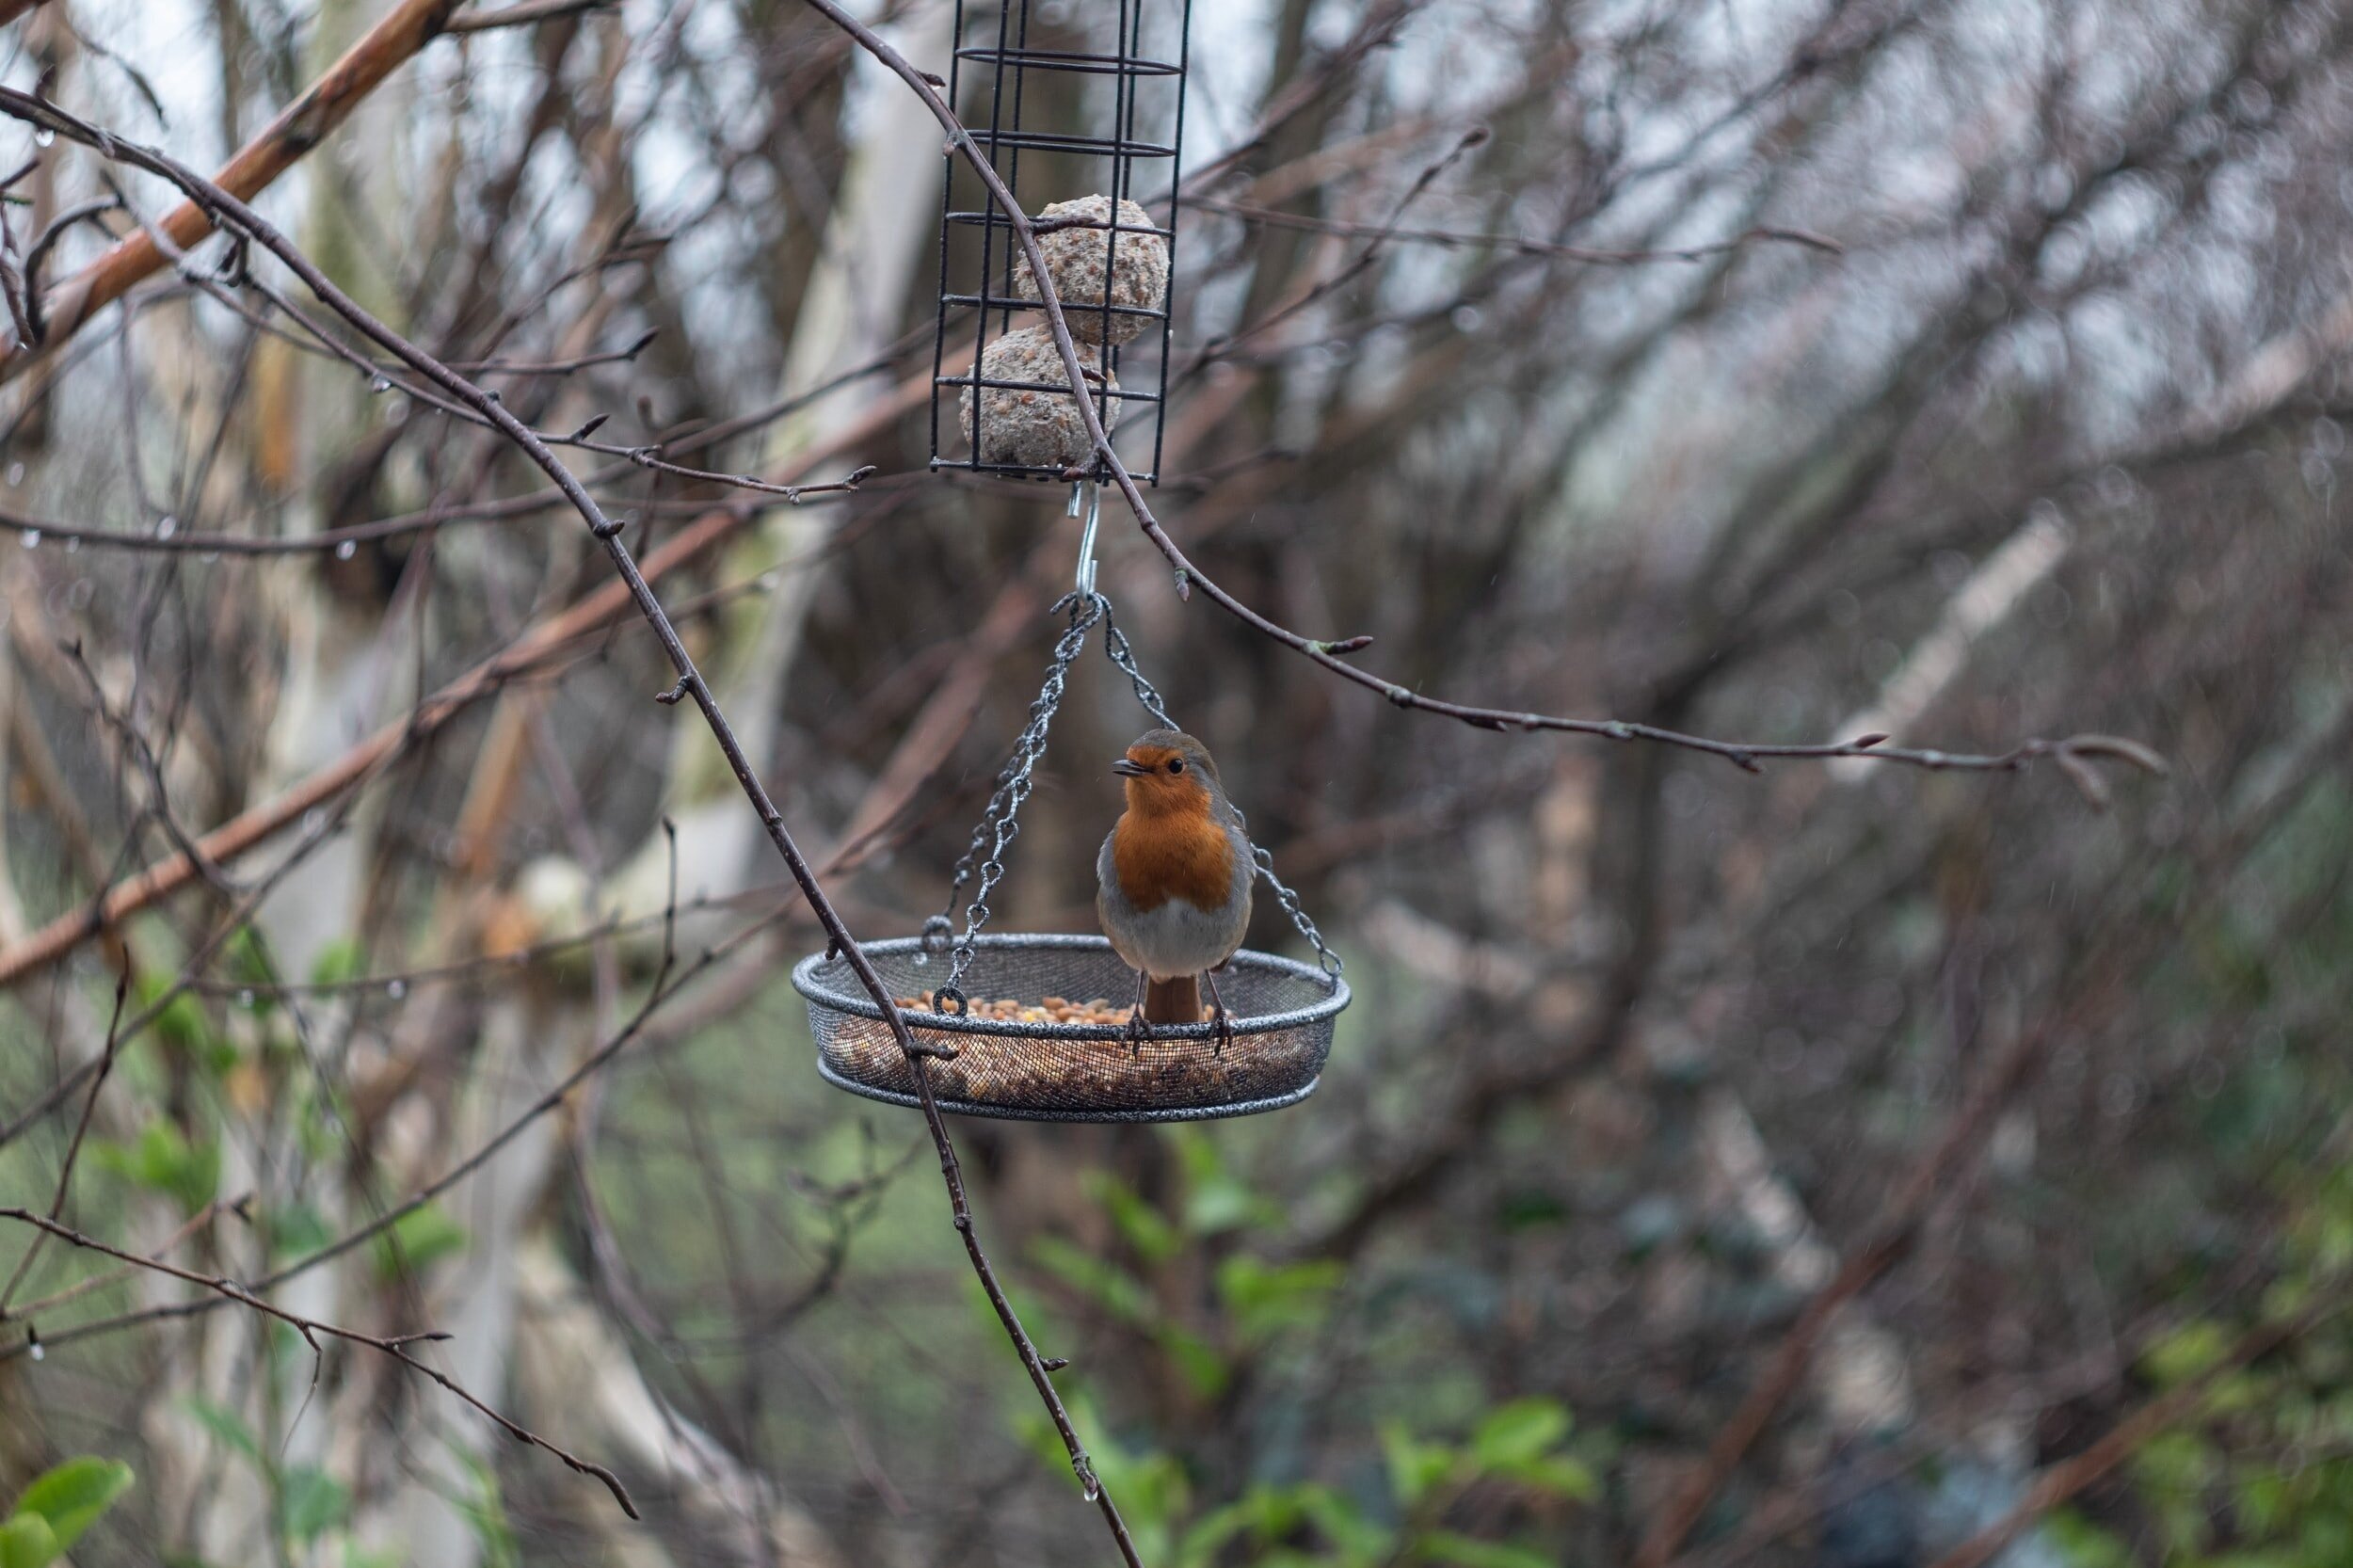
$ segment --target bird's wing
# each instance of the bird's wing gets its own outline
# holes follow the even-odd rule
[[[1249,922],[1257,872],[1254,851],[1245,834],[1238,826],[1229,830],[1234,853],[1235,865],[1232,876],[1232,898],[1240,906],[1240,918],[1236,939],[1238,945]]]
[[[1118,881],[1114,847],[1116,828],[1103,840],[1096,862],[1098,885],[1096,905],[1100,922],[1116,948],[1120,937],[1114,928],[1116,922],[1128,917],[1130,913],[1125,893]]]

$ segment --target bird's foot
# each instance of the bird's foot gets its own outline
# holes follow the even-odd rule
[[[1203,978],[1209,988],[1213,1009],[1213,1020],[1216,1026],[1215,1045],[1213,1048],[1213,1057],[1222,1058],[1224,1049],[1231,1043],[1233,1035],[1230,1020],[1216,982],[1215,973],[1214,969],[1204,973]]]
[[[1149,1032],[1144,1017],[1145,1005],[1148,986],[1148,974],[1140,968],[1137,972],[1135,992],[1126,1028],[1126,1033],[1131,1051],[1131,1061],[1140,1060],[1142,1047]]]

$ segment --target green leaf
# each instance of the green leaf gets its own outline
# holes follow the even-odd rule
[[[1245,1255],[1225,1258],[1217,1271],[1218,1294],[1245,1337],[1260,1339],[1288,1328],[1311,1328],[1322,1320],[1342,1276],[1342,1265],[1330,1259],[1273,1266]]]
[[[429,1202],[404,1214],[374,1240],[375,1263],[379,1277],[387,1281],[397,1278],[404,1269],[422,1272],[441,1259],[464,1250],[470,1235],[436,1203]]]
[[[517,1568],[520,1561],[519,1544],[505,1509],[495,1469],[474,1454],[461,1448],[455,1451],[471,1480],[472,1496],[457,1505],[467,1520],[481,1549],[480,1560],[485,1568]],[[344,1568],[354,1568],[349,1560],[353,1554],[347,1549]],[[388,1563],[385,1568],[397,1568],[397,1563]]]
[[[1524,1485],[1578,1501],[1590,1501],[1599,1495],[1598,1481],[1591,1466],[1577,1460],[1556,1455],[1498,1466],[1496,1473]]]
[[[348,1514],[351,1498],[347,1487],[317,1467],[305,1465],[292,1468],[284,1474],[280,1498],[279,1516],[282,1534],[296,1543],[306,1544],[343,1523]]]
[[[1183,1228],[1190,1234],[1202,1237],[1213,1236],[1252,1224],[1279,1224],[1283,1216],[1277,1208],[1225,1168],[1218,1144],[1194,1128],[1176,1128],[1167,1134],[1176,1150],[1186,1175],[1186,1194],[1183,1209]]]
[[[37,1513],[18,1513],[0,1525],[0,1568],[44,1568],[60,1555],[61,1550],[47,1521]]]
[[[1395,1531],[1371,1520],[1353,1503],[1330,1488],[1310,1483],[1293,1489],[1301,1511],[1327,1540],[1341,1550],[1342,1560],[1373,1563],[1389,1558]]]
[[[217,1190],[220,1173],[219,1144],[210,1140],[191,1144],[174,1123],[159,1118],[149,1123],[136,1141],[127,1145],[109,1142],[92,1145],[92,1157],[103,1168],[114,1171],[140,1186],[173,1196],[187,1214],[194,1214],[212,1200]]]
[[[1174,1256],[1182,1246],[1182,1237],[1160,1212],[1123,1182],[1106,1173],[1095,1173],[1093,1187],[1122,1237],[1146,1263],[1160,1263]]]
[[[149,1029],[156,1037],[217,1076],[235,1062],[237,1054],[234,1044],[217,1036],[194,995],[183,990],[162,1006]],[[139,976],[134,987],[143,1006],[153,1007],[172,989],[177,977],[159,972]]]
[[[1415,1541],[1417,1554],[1428,1561],[1453,1565],[1457,1568],[1557,1568],[1555,1557],[1515,1544],[1486,1542],[1449,1531],[1436,1530],[1424,1533]]]
[[[1401,1512],[1410,1512],[1454,1466],[1456,1457],[1452,1449],[1442,1444],[1419,1441],[1412,1437],[1401,1422],[1385,1423],[1380,1433],[1387,1466],[1392,1493]]]
[[[35,1514],[45,1520],[58,1552],[70,1549],[87,1529],[134,1483],[135,1475],[129,1464],[91,1454],[70,1459],[47,1471],[28,1485],[17,1502],[17,1515]]]
[[[265,1475],[272,1466],[255,1435],[236,1413],[200,1396],[190,1395],[181,1400],[182,1407],[216,1439],[247,1459]]]
[[[1180,1538],[1175,1559],[1177,1568],[1208,1568],[1222,1547],[1251,1526],[1256,1518],[1255,1506],[1247,1500],[1238,1500],[1209,1512],[1195,1522]]]
[[[1168,1325],[1158,1332],[1157,1337],[1195,1393],[1206,1399],[1213,1399],[1225,1390],[1232,1371],[1225,1359],[1215,1348],[1193,1334]]]
[[[2173,1387],[2210,1369],[2223,1359],[2229,1349],[2231,1336],[2220,1324],[2205,1320],[2196,1320],[2181,1326],[2153,1345],[2142,1357],[2143,1370],[2161,1387]]]
[[[224,945],[221,953],[222,966],[233,979],[243,984],[266,986],[275,983],[276,976],[261,936],[250,923],[238,927]]]
[[[408,1568],[411,1560],[404,1547],[395,1544],[365,1550],[345,1537],[341,1568]]]
[[[1153,1316],[1151,1300],[1144,1285],[1117,1264],[1080,1247],[1064,1238],[1040,1236],[1032,1245],[1032,1261],[1081,1297],[1124,1322],[1146,1324]]]
[[[334,1233],[315,1208],[305,1203],[296,1201],[264,1210],[263,1218],[272,1255],[276,1258],[306,1257],[335,1240]]]
[[[1572,1424],[1568,1410],[1557,1400],[1538,1397],[1512,1401],[1495,1409],[1482,1419],[1472,1436],[1470,1447],[1471,1459],[1481,1471],[1489,1471],[1507,1466],[1524,1464],[1540,1458],[1567,1435]]]
[[[335,938],[322,948],[312,962],[309,977],[311,984],[323,986],[342,984],[359,978],[362,972],[362,954],[359,942],[347,936]]]
[[[1269,1206],[1244,1183],[1222,1173],[1193,1187],[1185,1197],[1185,1227],[1195,1235],[1209,1237],[1234,1230],[1266,1219]]]

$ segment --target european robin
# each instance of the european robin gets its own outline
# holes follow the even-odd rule
[[[1124,779],[1126,808],[1099,851],[1097,910],[1102,928],[1121,958],[1138,971],[1137,1003],[1129,1021],[1129,1038],[1139,1050],[1146,1026],[1157,1023],[1195,1024],[1201,1021],[1200,980],[1207,978],[1215,1009],[1220,1051],[1230,1037],[1229,1024],[1212,973],[1241,947],[1251,916],[1254,866],[1252,851],[1209,754],[1200,741],[1171,728],[1147,731],[1112,766]]]

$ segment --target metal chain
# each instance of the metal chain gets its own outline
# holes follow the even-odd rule
[[[948,980],[933,992],[935,1011],[967,1013],[969,1001],[959,985],[976,955],[976,937],[992,914],[987,900],[1005,872],[1004,858],[1019,829],[1017,814],[1032,791],[1034,768],[1045,753],[1048,730],[1066,690],[1068,672],[1098,620],[1104,627],[1104,650],[1111,663],[1128,679],[1137,699],[1161,728],[1177,728],[1160,693],[1139,669],[1128,640],[1116,625],[1108,598],[1085,586],[1057,600],[1049,615],[1069,609],[1070,624],[1057,640],[1044,684],[1029,711],[1030,716],[964,855],[956,864],[946,909],[926,920],[922,938],[927,954],[952,951]],[[1275,875],[1268,850],[1252,844],[1253,862],[1299,934],[1313,947],[1322,970],[1337,988],[1345,966],[1324,941],[1295,893]],[[962,931],[957,934],[953,918],[967,885],[978,881],[967,907]],[[1247,825],[1239,808],[1231,808],[1247,840]]]
[[[1180,728],[1168,714],[1161,696],[1138,668],[1128,641],[1115,623],[1109,601],[1097,595],[1105,629],[1105,652],[1110,661],[1128,678],[1138,700],[1162,728]]]
[[[1248,840],[1247,824],[1240,807],[1227,802],[1251,848],[1257,872],[1269,885],[1297,931],[1310,943],[1326,976],[1337,988],[1345,965],[1322,939],[1317,927],[1305,912],[1298,895],[1275,875],[1269,851]],[[1101,601],[1101,614],[1105,628],[1104,647],[1107,658],[1129,679],[1139,701],[1164,728],[1180,728],[1169,716],[1160,695],[1138,668],[1127,639],[1116,626],[1108,600]]]
[[[960,1016],[969,1006],[959,984],[975,956],[975,938],[992,914],[986,900],[1005,872],[1004,857],[1019,828],[1017,813],[1032,792],[1033,769],[1044,754],[1048,730],[1064,694],[1068,668],[1085,646],[1087,634],[1108,607],[1100,594],[1073,592],[1056,602],[1049,614],[1070,608],[1070,624],[1057,641],[1044,685],[1028,712],[1030,715],[967,850],[956,865],[946,910],[927,920],[923,933],[925,949],[936,952],[945,946],[962,891],[977,872],[978,885],[967,908],[963,930],[955,939],[948,981],[934,992],[934,1010],[945,1012],[952,998]]]
[[[1279,879],[1274,872],[1270,852],[1253,842],[1252,851],[1259,874],[1274,892],[1280,904],[1297,930],[1313,947],[1321,969],[1336,990],[1344,970],[1344,963],[1324,942],[1316,924],[1306,913],[1296,892]],[[1242,815],[1237,807],[1235,812],[1239,824]]]

